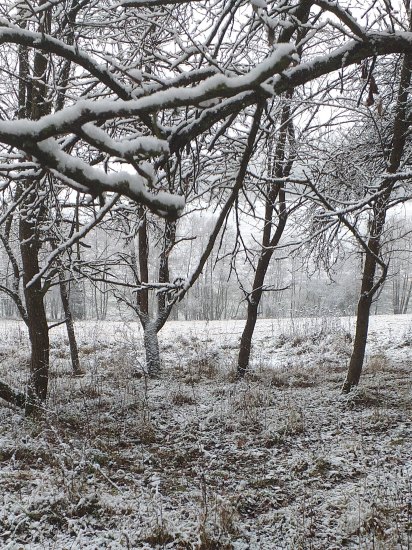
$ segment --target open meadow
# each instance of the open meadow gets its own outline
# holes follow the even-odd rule
[[[373,316],[365,369],[359,388],[347,396],[339,394],[351,349],[354,319],[340,318],[280,320],[259,320],[255,334],[251,371],[241,383],[233,379],[242,321],[200,322],[169,322],[160,334],[163,369],[160,378],[150,379],[145,375],[142,334],[137,323],[87,322],[76,324],[84,377],[71,375],[68,345],[62,326],[52,331],[50,392],[43,420],[25,419],[20,411],[2,402],[0,406],[0,547],[5,550],[134,549],[290,549],[337,550],[342,548],[400,550],[412,549],[412,316]],[[21,390],[27,375],[28,343],[23,324],[4,320],[0,325],[0,379]]]

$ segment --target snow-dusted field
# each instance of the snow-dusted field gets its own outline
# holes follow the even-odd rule
[[[380,316],[372,319],[367,362],[359,391],[345,399],[339,392],[349,357],[354,319],[259,320],[256,333],[251,372],[245,381],[235,384],[233,374],[242,322],[169,322],[160,335],[164,369],[159,380],[145,379],[141,331],[136,323],[78,323],[77,330],[83,366],[87,373],[82,379],[71,377],[67,343],[61,326],[52,332],[52,368],[48,408],[43,421],[25,420],[19,412],[0,402],[0,480],[2,504],[0,510],[0,547],[6,549],[221,549],[412,549],[412,380],[411,376],[412,328],[410,316]],[[27,336],[20,322],[1,321],[0,326],[0,379],[22,389],[27,370]]]

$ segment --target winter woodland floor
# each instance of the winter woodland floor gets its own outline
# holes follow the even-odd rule
[[[61,328],[53,330],[51,383],[48,409],[42,421],[25,420],[20,412],[0,403],[0,547],[5,550],[124,549],[302,549],[325,550],[343,549],[412,549],[412,376],[412,320],[410,316],[374,317],[366,367],[360,389],[348,398],[339,395],[351,347],[352,321],[346,319],[260,320],[255,337],[252,371],[242,383],[233,382],[236,353],[243,322],[169,323],[160,335],[164,369],[158,381],[144,378],[142,336],[136,324],[108,323],[80,323],[77,328],[85,377],[75,379],[70,373],[67,341]],[[27,372],[27,340],[21,323],[0,322],[0,378],[21,389]]]

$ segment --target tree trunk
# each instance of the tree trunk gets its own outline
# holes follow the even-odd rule
[[[278,244],[285,228],[287,220],[287,214],[285,208],[285,193],[283,187],[279,193],[280,198],[279,200],[281,205],[278,225],[275,231],[268,247],[263,250],[256,269],[252,293],[248,299],[247,318],[245,326],[242,335],[238,358],[237,373],[237,378],[240,379],[244,377],[249,364],[252,339],[258,315],[258,310],[262,295],[264,282],[271,258],[275,248]]]
[[[400,285],[399,276],[397,275],[393,280],[392,302],[393,304],[393,312],[396,316],[397,315],[401,313],[400,308]]]
[[[343,386],[342,391],[344,393],[349,393],[352,388],[358,385],[362,371],[368,334],[370,311],[372,300],[367,294],[363,294],[360,298],[358,303],[356,329],[353,348],[349,366],[346,379]]]
[[[412,281],[409,281],[409,277],[406,277],[406,281],[408,282],[408,287],[406,291],[406,293],[404,297],[402,310],[402,314],[406,314],[408,310],[409,303],[412,292]]]
[[[144,329],[144,345],[146,354],[146,358],[147,372],[149,376],[157,376],[160,372],[161,368],[160,361],[160,353],[158,339],[157,329],[156,324],[150,321],[145,324]]]
[[[248,368],[250,359],[252,340],[257,319],[257,316],[259,301],[255,302],[249,302],[247,310],[247,320],[242,334],[238,358],[237,373],[237,378],[243,378]]]
[[[70,351],[73,373],[79,376],[84,374],[80,366],[79,354],[74,328],[73,318],[70,305],[68,285],[65,279],[63,268],[59,269],[59,280],[60,294],[65,317],[65,321],[69,343]]]
[[[19,239],[23,273],[23,280],[27,317],[27,323],[31,348],[30,372],[25,405],[25,414],[30,415],[38,413],[47,396],[49,369],[49,331],[40,276],[33,284],[28,285],[33,278],[39,273],[39,252],[42,244],[37,231],[38,223],[44,215],[44,203],[36,205],[37,188],[22,204],[20,209],[19,232]],[[46,78],[48,63],[48,57],[37,50],[33,59],[33,79],[28,82],[25,92],[23,89],[25,85],[24,81],[20,84],[19,97],[19,109],[24,110],[31,119],[36,120],[50,112],[50,105],[47,100]],[[42,17],[38,27],[39,32],[50,32],[51,9],[46,9]],[[23,74],[28,74],[28,56],[26,48],[22,48],[19,54],[20,69]],[[43,5],[47,0],[39,0],[38,6]]]
[[[34,225],[32,221],[28,220],[25,213],[21,211],[20,224],[20,233],[19,237],[23,271],[23,279],[27,316],[27,320],[31,349],[30,373],[27,392],[25,415],[32,415],[47,398],[49,362],[49,333],[40,278],[28,287],[28,283],[39,273],[39,247]]]
[[[382,196],[381,201],[374,205],[371,232],[367,247],[366,255],[364,263],[360,295],[357,310],[357,319],[355,336],[353,349],[347,374],[347,376],[342,388],[342,393],[348,393],[354,386],[358,385],[362,371],[367,340],[368,332],[370,311],[373,298],[385,280],[387,271],[383,268],[381,260],[379,260],[382,272],[376,284],[375,283],[375,276],[381,251],[381,237],[385,224],[387,208],[387,202],[391,191],[387,189],[387,193]]]
[[[408,309],[409,302],[412,291],[412,281],[410,281],[408,275],[403,275],[402,280],[399,274],[393,279],[393,291],[392,293],[393,311],[394,314],[406,314]]]

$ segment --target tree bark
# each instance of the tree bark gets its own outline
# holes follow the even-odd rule
[[[247,310],[247,320],[242,334],[238,358],[237,373],[237,378],[243,378],[248,368],[250,359],[252,340],[257,319],[257,315],[259,302],[249,302]]]
[[[363,269],[360,298],[358,302],[356,328],[353,349],[346,378],[342,388],[342,393],[348,393],[354,386],[358,385],[362,371],[367,341],[371,305],[374,296],[381,287],[386,279],[387,273],[387,266],[380,257],[382,248],[382,233],[385,226],[386,217],[391,191],[391,187],[387,186],[385,193],[377,200],[372,209],[372,221],[369,240],[367,244],[365,261]],[[378,264],[381,270],[381,276],[375,281],[376,272]]]
[[[26,406],[25,411],[27,416],[33,414],[46,399],[48,386],[49,356],[49,332],[44,303],[44,297],[41,286],[41,279],[39,278],[32,284],[28,286],[33,277],[39,273],[39,247],[34,224],[28,217],[27,212],[21,212],[20,219],[19,237],[23,272],[23,282],[27,316],[27,320],[31,349],[30,375],[28,384]]]
[[[40,271],[39,260],[39,253],[41,246],[38,233],[37,225],[44,214],[44,205],[36,205],[36,189],[21,203],[19,225],[19,241],[23,272],[23,281],[27,321],[31,350],[30,372],[25,403],[25,415],[38,414],[47,397],[49,370],[49,333],[44,301],[44,294],[42,290],[40,277],[32,284],[28,286],[30,282]],[[34,56],[33,63],[33,79],[29,81],[25,90],[24,80],[20,83],[19,98],[19,109],[24,111],[31,119],[36,120],[49,112],[50,108],[47,99],[46,75],[48,64],[48,58],[41,52],[37,51]],[[28,57],[27,50],[23,49],[18,53],[21,74],[28,74]],[[49,8],[45,13],[39,25],[39,32],[46,32],[50,30],[51,12]],[[46,0],[39,0],[39,5],[43,4]]]
[[[363,366],[367,341],[370,315],[370,310],[372,302],[372,298],[366,294],[365,294],[360,297],[357,308],[357,316],[356,329],[353,348],[346,378],[342,388],[342,393],[349,393],[353,387],[357,386],[360,380]]]
[[[69,342],[70,351],[73,374],[80,376],[84,373],[81,368],[76,338],[74,328],[73,318],[70,304],[68,284],[66,282],[63,268],[59,268],[59,281],[60,293],[65,319],[66,328]]]
[[[144,344],[146,355],[146,360],[147,372],[149,376],[154,377],[159,375],[161,368],[160,357],[160,353],[158,339],[158,330],[155,323],[150,321],[145,324],[144,329]]]

